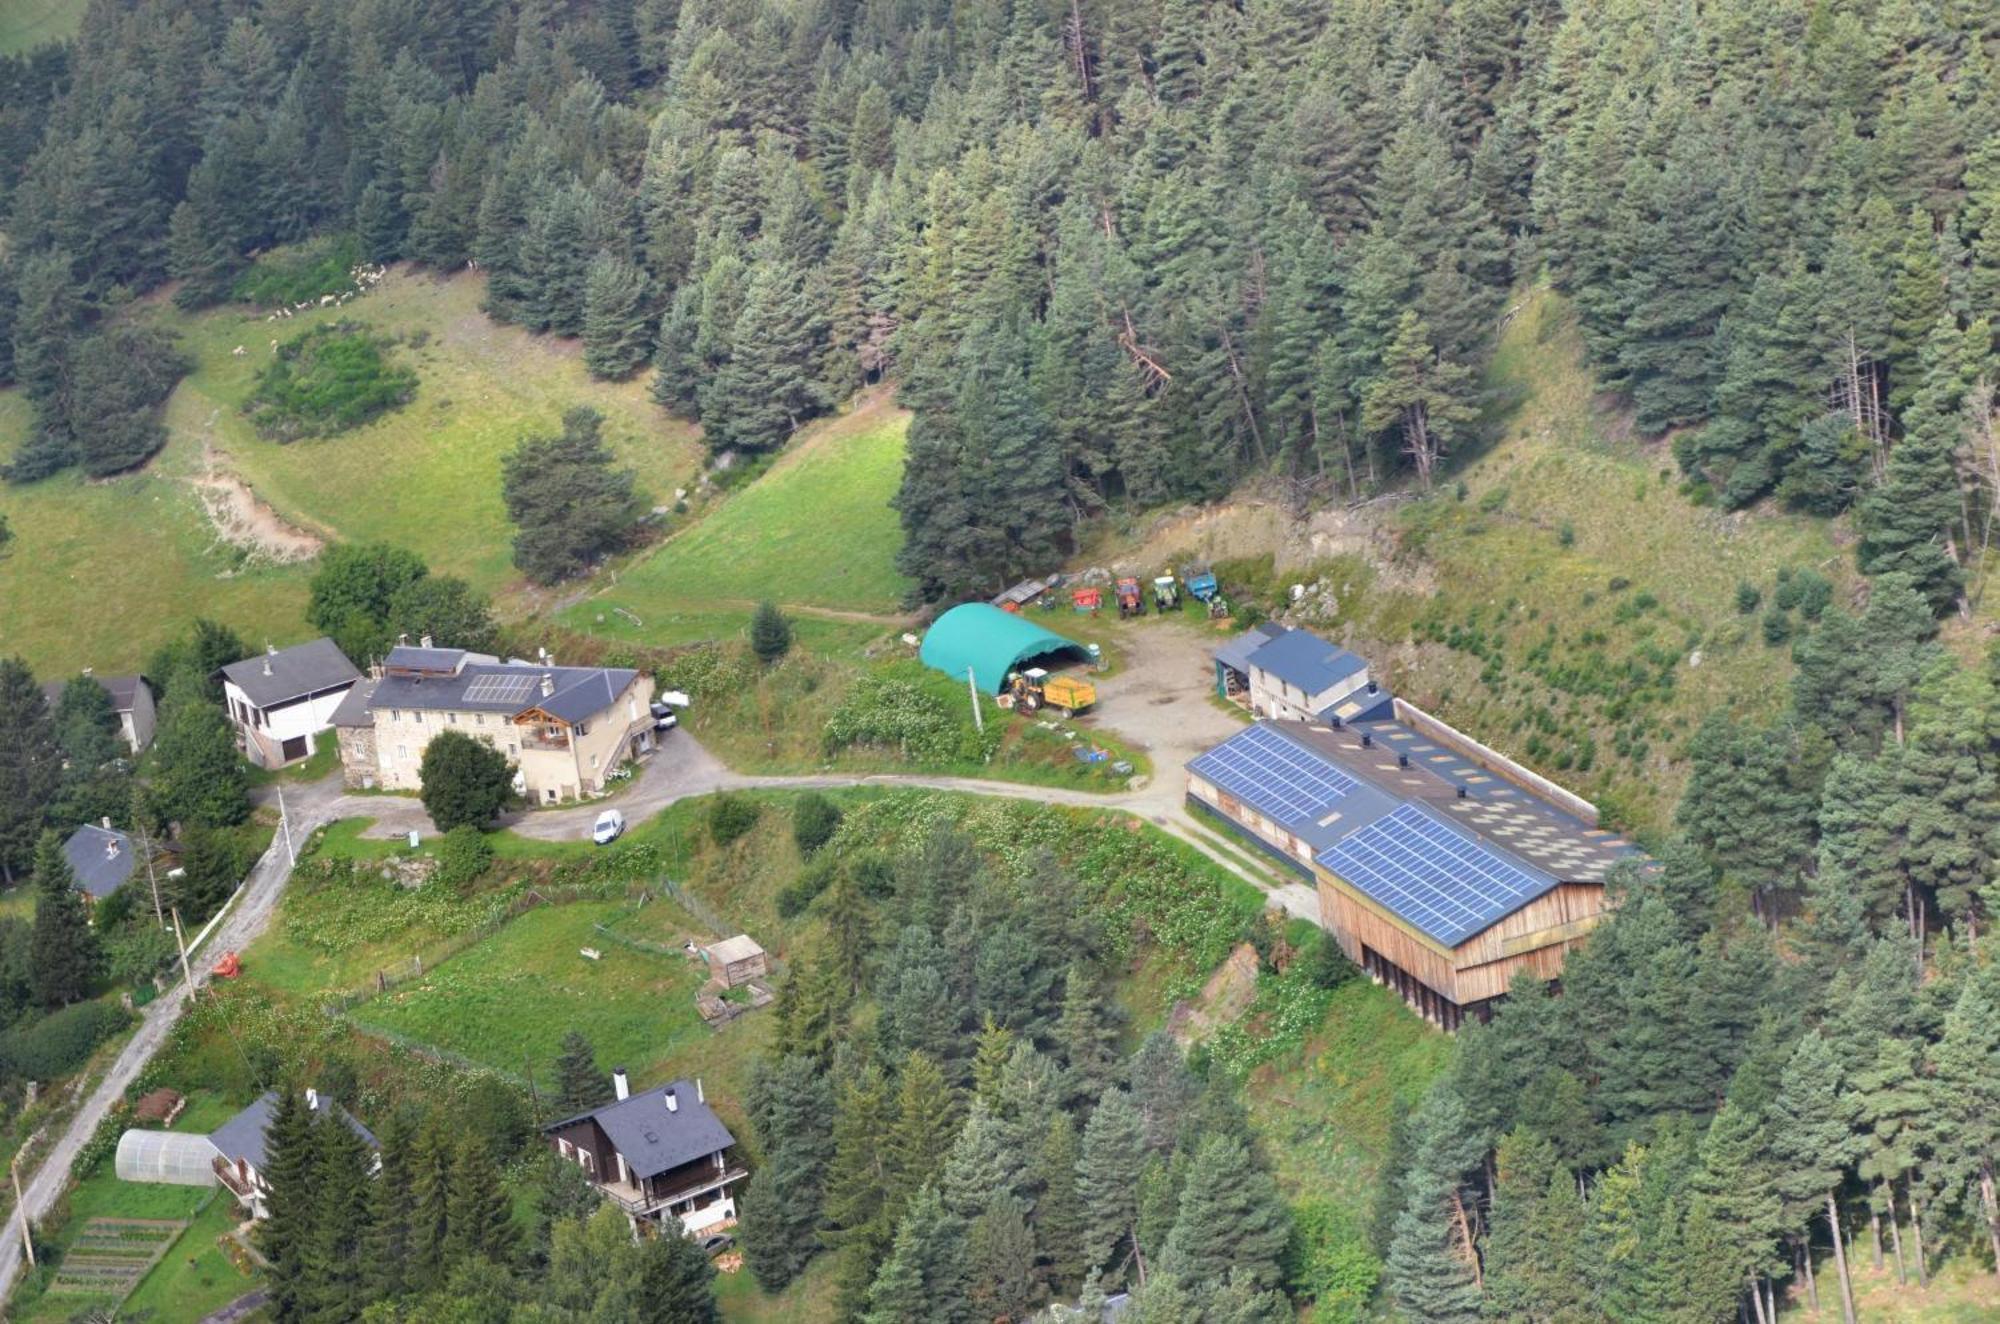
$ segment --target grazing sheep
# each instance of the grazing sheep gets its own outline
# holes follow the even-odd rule
[[[244,346],[238,345],[232,350],[233,356],[240,357],[245,356],[246,350]]]

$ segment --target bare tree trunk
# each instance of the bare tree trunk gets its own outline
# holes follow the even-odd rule
[[[1462,1196],[1459,1191],[1455,1190],[1451,1193],[1454,1217],[1463,1245],[1463,1253],[1475,1276],[1476,1285],[1483,1291],[1483,1272]]]
[[[1981,1200],[1990,1243],[1994,1256],[1996,1274],[2000,1274],[2000,1198],[1996,1198],[1996,1188],[1994,1171],[1991,1163],[1983,1163],[1980,1181]]]
[[[1764,1281],[1764,1287],[1766,1306],[1766,1313],[1771,1324],[1777,1324],[1778,1318],[1778,1305],[1775,1292],[1775,1281],[1767,1276]]]
[[[1833,1239],[1833,1243],[1842,1296],[1843,1324],[1855,1324],[1856,1318],[1851,1280],[1835,1194],[1830,1190],[1826,1196],[1826,1212]]]
[[[1803,1274],[1807,1285],[1811,1310],[1817,1315],[1820,1311],[1821,1307],[1816,1284],[1816,1276],[1809,1241],[1809,1230],[1807,1239],[1795,1244],[1795,1258],[1803,1266]]]
[[[1748,1282],[1754,1317],[1757,1324],[1774,1324],[1766,1319],[1761,1287],[1756,1276],[1752,1275]]]
[[[1895,1200],[1895,1190],[1893,1182],[1883,1181],[1881,1188],[1888,1204],[1889,1224],[1899,1284],[1907,1283],[1907,1277],[1898,1217]],[[1880,1267],[1879,1257],[1876,1266]]]
[[[1923,1210],[1922,1204],[1913,1188],[1910,1199],[1913,1249],[1917,1272],[1918,1284],[1920,1288],[1928,1286],[1928,1272],[1922,1232]]]
[[[1268,455],[1256,415],[1247,387],[1247,382],[1231,336],[1226,328],[1222,332],[1222,343],[1225,350],[1227,363],[1245,420],[1256,448],[1259,462],[1267,461]]]

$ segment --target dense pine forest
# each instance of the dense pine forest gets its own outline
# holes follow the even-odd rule
[[[353,233],[362,259],[488,271],[493,315],[583,341],[593,371],[612,377],[650,370],[661,406],[698,419],[716,450],[763,451],[866,381],[892,374],[917,416],[903,491],[904,565],[932,601],[989,587],[1066,547],[1078,520],[1113,503],[1213,498],[1247,472],[1278,471],[1346,496],[1433,476],[1480,439],[1482,368],[1514,284],[1545,275],[1576,298],[1599,373],[1704,491],[1732,507],[1769,497],[1821,514],[1855,510],[1862,570],[1905,572],[1940,611],[1980,593],[1997,492],[1990,312],[2000,281],[2000,101],[1991,68],[2000,17],[1983,4],[1288,0],[1094,0],[1093,4],[422,0],[283,3],[98,3],[76,42],[0,63],[0,187],[11,251],[0,285],[0,379],[18,380],[37,405],[36,435],[8,470],[20,482],[75,462],[101,474],[142,462],[163,436],[153,413],[180,368],[171,345],[115,317],[120,302],[171,279],[184,306],[228,299],[249,253],[326,230]]]
[[[1641,435],[1667,439],[1691,499],[1845,517],[1867,593],[1814,611],[1786,712],[1764,726],[1718,716],[1693,736],[1680,831],[1564,973],[1560,998],[1526,986],[1458,1044],[1452,1071],[1398,1126],[1397,1178],[1372,1223],[1385,1303],[1413,1321],[1759,1320],[1804,1303],[1854,1316],[1853,1270],[1881,1262],[1915,1290],[1944,1264],[2000,1269],[2000,895],[2000,656],[1965,662],[1937,642],[1938,619],[1979,609],[2000,511],[2000,6],[1950,0],[94,0],[75,42],[0,60],[0,371],[35,407],[8,481],[133,469],[164,443],[160,406],[184,368],[174,344],[126,306],[170,284],[178,305],[275,304],[244,279],[259,252],[318,237],[363,262],[484,271],[492,316],[581,343],[591,373],[648,380],[660,409],[698,421],[712,451],[756,458],[867,384],[888,380],[914,413],[900,495],[904,569],[927,604],[983,594],[1070,551],[1081,522],[1107,510],[1218,498],[1247,477],[1279,478],[1306,503],[1443,483],[1510,406],[1485,384],[1493,344],[1519,290],[1546,281],[1575,303],[1597,378]],[[1105,937],[1058,886],[1014,896],[947,837],[927,856],[834,885],[848,940],[795,970],[750,1110],[764,1161],[745,1199],[748,1267],[772,1289],[830,1257],[844,1319],[964,1324],[1132,1287],[1136,1320],[1242,1324],[1288,1317],[1299,1293],[1295,1236],[1235,1100],[1156,1037],[1122,1060],[1101,978]],[[544,1245],[549,1319],[619,1317],[562,1274],[615,1230],[570,1219]],[[411,1279],[369,1318],[419,1318],[451,1267],[436,1258]],[[632,1300],[692,1273],[663,1252],[628,1252]],[[320,1252],[295,1319],[350,1317]],[[373,1227],[359,1207],[327,1240]]]

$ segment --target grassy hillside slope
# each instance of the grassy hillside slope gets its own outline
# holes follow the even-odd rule
[[[569,612],[570,624],[595,631],[665,643],[706,634],[679,628],[690,612],[705,626],[712,611],[747,613],[759,599],[769,597],[786,606],[817,609],[829,617],[893,614],[909,582],[895,570],[894,557],[902,539],[898,518],[889,504],[900,482],[908,415],[892,406],[884,393],[865,397],[851,413],[811,427],[762,474],[684,532],[618,574],[617,581]],[[635,628],[613,609],[633,611],[645,624]]]
[[[310,565],[275,565],[268,555],[221,541],[197,498],[194,480],[219,473],[246,483],[279,533],[393,541],[493,592],[516,586],[499,478],[501,458],[526,431],[554,431],[568,406],[589,403],[607,415],[606,434],[648,497],[687,484],[698,463],[694,433],[650,404],[642,381],[608,385],[588,379],[575,346],[493,323],[478,310],[484,280],[464,274],[445,280],[397,271],[364,299],[274,322],[236,307],[186,317],[162,302],[138,311],[173,330],[196,365],[168,403],[169,444],[144,470],[97,483],[73,473],[25,487],[0,487],[0,508],[17,536],[0,554],[0,650],[22,653],[41,672],[130,668],[198,614],[220,618],[254,640],[299,638]],[[284,445],[261,439],[240,411],[274,339],[290,339],[313,325],[344,318],[403,341],[392,354],[419,374],[413,403],[351,433]],[[17,392],[0,392],[0,460],[11,454],[29,425],[29,410]]]
[[[49,42],[60,41],[74,35],[80,24],[89,0],[0,0],[0,55],[14,54]]]

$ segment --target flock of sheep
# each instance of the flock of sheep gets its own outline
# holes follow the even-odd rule
[[[350,288],[323,295],[316,301],[306,300],[287,306],[282,306],[268,313],[265,320],[270,322],[293,317],[296,313],[313,309],[341,305],[371,289],[383,279],[387,271],[385,266],[362,263],[350,269],[348,276],[354,283]],[[248,350],[239,344],[232,352],[234,356],[243,357]],[[271,340],[271,353],[276,353],[279,341]]]

